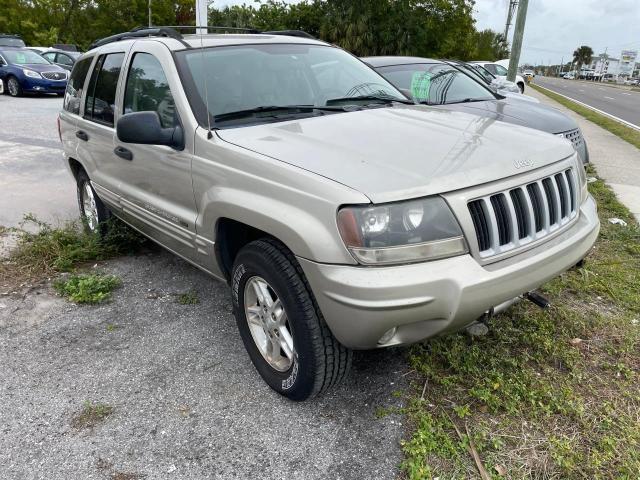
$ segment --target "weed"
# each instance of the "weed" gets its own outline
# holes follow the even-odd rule
[[[86,233],[77,222],[69,222],[57,228],[39,220],[32,215],[26,215],[19,228],[10,230],[17,236],[16,244],[5,261],[0,262],[0,284],[13,285],[62,272],[67,272],[84,263],[111,258],[122,254],[135,253],[146,241],[143,237],[115,218],[110,219],[103,239],[96,234]]]
[[[522,302],[492,320],[489,335],[473,339],[461,334],[437,338],[413,348],[410,354],[410,365],[418,374],[414,393],[405,410],[415,430],[403,444],[406,459],[401,466],[409,478],[468,478],[477,476],[477,467],[467,449],[471,439],[487,471],[506,471],[511,478],[635,478],[640,470],[640,384],[640,328],[637,324],[640,313],[640,228],[633,217],[603,182],[598,180],[588,186],[598,202],[602,228],[600,238],[582,267],[570,270],[542,287],[554,306],[546,311]],[[614,216],[624,219],[629,226],[610,225],[606,220]],[[459,435],[465,428],[454,428],[454,422],[466,425],[470,435]],[[426,380],[429,386],[423,401],[421,393]]]
[[[200,303],[200,302],[199,298],[196,292],[192,291],[188,292],[186,292],[178,295],[177,300],[178,303],[182,305],[194,305]]]
[[[102,403],[93,403],[89,401],[85,401],[82,409],[77,415],[72,418],[71,424],[73,428],[78,429],[92,428],[104,420],[113,413],[114,409],[112,406]]]
[[[73,275],[65,279],[55,281],[53,285],[55,290],[61,295],[76,303],[84,303],[93,304],[102,302],[111,298],[111,292],[121,284],[120,279],[112,275],[94,274],[87,274]]]

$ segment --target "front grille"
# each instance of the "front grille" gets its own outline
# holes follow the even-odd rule
[[[66,79],[66,73],[62,72],[44,72],[40,74],[45,78],[51,80],[61,81]]]
[[[577,214],[577,193],[573,167],[559,173],[541,179],[535,182],[492,194],[469,202],[468,206],[475,230],[480,256],[485,257],[501,254],[539,240],[567,225]]]
[[[560,134],[570,141],[571,141],[575,149],[578,149],[583,143],[583,138],[580,129],[574,129],[574,130],[563,132]]]

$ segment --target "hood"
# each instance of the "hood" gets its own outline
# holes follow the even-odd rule
[[[497,121],[493,118],[421,106],[398,106],[327,115],[292,121],[218,130],[217,134],[222,140],[313,172],[358,190],[375,203],[406,199],[447,192],[485,183],[544,166],[568,157],[574,153],[571,144],[563,139],[542,132]]]
[[[554,134],[579,128],[575,120],[556,109],[541,103],[537,103],[515,97],[508,97],[501,100],[491,100],[448,105],[439,108],[445,108],[493,118],[500,121],[524,126]]]
[[[46,72],[59,72],[66,73],[66,70],[56,65],[52,64],[25,64],[21,65],[14,65],[17,67],[29,69],[35,71],[39,73]]]

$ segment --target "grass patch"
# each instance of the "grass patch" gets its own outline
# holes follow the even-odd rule
[[[93,428],[104,420],[113,413],[115,407],[101,403],[93,403],[89,401],[85,401],[82,410],[72,418],[71,424],[73,428],[80,430],[80,429]]]
[[[410,365],[419,374],[405,410],[413,427],[410,436],[403,443],[405,458],[402,468],[409,479],[479,478],[478,469],[469,450],[471,441],[487,472],[495,478],[506,475],[510,478],[616,478],[627,479],[636,478],[640,468],[640,229],[628,210],[617,201],[613,193],[601,180],[588,185],[598,203],[602,227],[600,238],[582,268],[570,270],[542,287],[553,307],[543,311],[525,301],[492,320],[488,336],[472,338],[460,333],[435,339],[411,348]],[[608,224],[609,217],[620,217],[628,223],[627,227]]]
[[[106,235],[102,238],[96,234],[87,233],[78,222],[69,222],[60,227],[55,228],[31,215],[27,215],[19,228],[8,229],[17,236],[16,245],[7,258],[0,260],[0,286],[10,287],[62,272],[67,272],[84,263],[108,259],[117,256],[136,252],[146,242],[145,238],[115,218],[109,220]]]
[[[62,296],[67,298],[74,303],[85,304],[94,304],[103,302],[109,299],[113,290],[121,285],[121,281],[118,277],[111,275],[95,274],[87,274],[73,275],[68,278],[55,281],[53,285],[54,289]]]
[[[534,84],[530,84],[533,89],[545,95],[603,128],[640,149],[640,131],[629,127],[606,116],[596,112],[588,108],[584,107],[553,92],[540,87]]]
[[[187,292],[179,294],[177,298],[177,302],[182,305],[192,305],[199,304],[200,302],[199,298],[196,292],[192,291],[188,292]]]

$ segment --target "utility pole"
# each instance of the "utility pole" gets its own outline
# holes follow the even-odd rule
[[[151,27],[152,25],[151,7],[151,0],[148,0],[148,26]]]
[[[518,0],[509,0],[509,4],[508,8],[507,17],[504,34],[505,42],[509,43],[508,42],[508,36],[509,30],[513,16],[515,10],[518,4]]]
[[[206,35],[208,32],[207,26],[208,26],[208,0],[196,0],[196,26],[204,28],[196,28],[196,34],[202,35]]]
[[[528,0],[519,0],[513,40],[507,77],[507,80],[514,82],[520,57],[525,24],[528,4]]]

